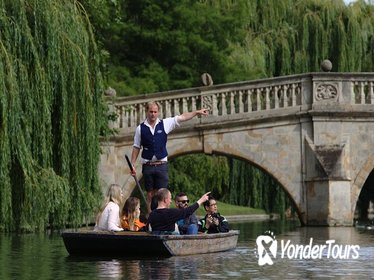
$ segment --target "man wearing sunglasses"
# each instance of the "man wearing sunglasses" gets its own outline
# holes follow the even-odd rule
[[[196,216],[193,212],[192,214],[184,219],[178,220],[177,223],[179,230],[180,234],[197,234],[198,230],[198,221]],[[189,200],[187,196],[184,192],[179,192],[175,197],[175,204],[177,208],[187,208],[189,205]]]

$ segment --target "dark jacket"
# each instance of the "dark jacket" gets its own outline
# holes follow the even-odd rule
[[[217,225],[211,225],[208,230],[205,226],[206,224],[206,219],[208,215],[208,214],[202,219],[199,220],[199,231],[201,232],[210,233],[208,234],[213,233],[228,232],[229,230],[229,225],[227,221],[224,216],[222,216],[218,213],[214,214],[214,216],[218,218],[219,222],[220,223],[216,226]]]

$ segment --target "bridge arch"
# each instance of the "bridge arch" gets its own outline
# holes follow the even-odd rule
[[[303,222],[301,218],[301,215],[302,209],[299,208],[298,204],[295,199],[295,196],[293,196],[292,189],[288,188],[286,184],[288,183],[284,176],[283,178],[282,175],[283,174],[279,174],[279,170],[270,170],[271,166],[271,165],[264,161],[260,163],[256,163],[253,158],[251,158],[238,154],[227,153],[226,151],[218,151],[218,150],[211,153],[214,155],[220,155],[222,156],[234,158],[245,162],[257,168],[263,172],[271,177],[281,188],[287,195],[291,203],[294,210],[296,210],[299,219],[302,224],[303,224]],[[283,182],[281,181],[284,180]]]
[[[369,177],[369,176],[374,170],[374,153],[370,156],[369,156],[367,160],[357,175],[353,182],[352,187],[352,209],[353,213],[355,212],[359,198],[359,197],[364,186]]]
[[[283,183],[281,182],[282,178],[279,179],[277,178],[281,176],[278,176],[270,171],[266,168],[266,162],[261,163],[265,166],[260,165],[260,164],[253,161],[253,159],[245,157],[242,155],[235,154],[224,152],[226,151],[215,151],[212,153],[205,153],[205,155],[217,155],[234,158],[248,163],[254,166],[269,175],[284,189],[291,199],[292,199],[292,197],[290,193]],[[195,154],[199,152],[196,151],[185,151],[187,152],[177,154],[173,154],[173,155],[168,158],[171,159],[182,156],[191,154]]]

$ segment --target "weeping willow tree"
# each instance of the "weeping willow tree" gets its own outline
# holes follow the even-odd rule
[[[83,8],[78,1],[70,0],[53,1],[45,0],[0,0],[0,185],[0,226],[2,230],[35,231],[48,227],[59,228],[68,224],[75,225],[82,223],[87,215],[91,215],[101,193],[97,172],[100,150],[98,135],[104,122],[104,108],[102,100],[102,81],[99,69],[99,57],[90,25]]]
[[[231,1],[239,5],[244,5],[243,9],[248,11],[243,27],[246,28],[246,39],[241,43],[232,44],[233,51],[228,59],[249,75],[246,79],[252,79],[316,71],[320,71],[320,63],[325,59],[330,59],[333,63],[333,71],[348,72],[369,72],[373,70],[374,60],[374,4],[359,0],[348,6],[341,0],[306,0],[302,1],[288,0],[272,0],[264,1],[259,0],[255,1]],[[210,5],[219,5],[214,2]]]
[[[183,192],[187,193],[191,200],[200,198],[201,194],[210,190],[214,196],[218,198],[221,197],[224,189],[228,184],[229,176],[229,170],[228,163],[225,157],[219,156],[205,156],[188,155],[180,157],[171,160],[169,168],[170,185],[170,189],[175,195],[179,192]],[[213,165],[216,168],[212,168]]]
[[[230,173],[228,185],[224,188],[221,194],[221,198],[222,200],[231,204],[246,206],[254,208],[263,209],[268,213],[278,213],[283,217],[286,211],[286,209],[292,206],[292,204],[286,193],[278,183],[271,177],[256,167],[246,162],[231,158],[227,158]]]

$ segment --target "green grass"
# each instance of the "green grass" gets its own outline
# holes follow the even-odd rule
[[[225,203],[218,201],[217,202],[218,211],[221,215],[226,216],[240,215],[261,214],[266,214],[265,210],[252,208],[248,207],[234,205]],[[198,216],[204,216],[205,214],[205,210],[202,204],[196,212],[197,217]]]
[[[241,206],[229,204],[218,201],[217,202],[218,211],[221,215],[226,216],[242,215],[261,214],[266,214],[265,210],[261,209],[257,209],[248,207]],[[195,213],[196,213],[196,215],[200,217],[205,216],[205,210],[203,205],[201,205]],[[176,207],[174,201],[173,201],[170,206],[171,208],[175,208]]]

